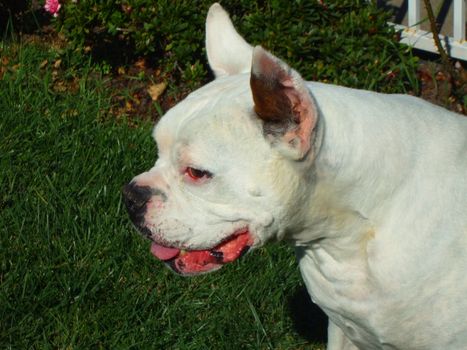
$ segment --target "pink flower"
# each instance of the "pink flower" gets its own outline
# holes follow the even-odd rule
[[[44,9],[55,17],[59,16],[58,15],[58,12],[61,7],[61,5],[59,2],[59,0],[46,0],[45,2]]]

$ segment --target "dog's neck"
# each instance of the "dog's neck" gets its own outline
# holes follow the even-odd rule
[[[314,159],[310,170],[313,174],[313,187],[310,194],[309,207],[302,213],[307,220],[301,233],[294,235],[293,239],[296,244],[312,244],[318,241],[332,241],[334,246],[335,241],[341,239],[343,244],[351,250],[359,247],[361,241],[367,241],[373,234],[374,227],[387,208],[388,200],[403,183],[408,167],[402,165],[410,160],[404,158],[404,154],[395,141],[401,133],[395,123],[388,119],[380,116],[382,112],[377,110],[364,110],[353,112],[347,106],[347,101],[336,101],[334,97],[327,95],[326,87],[318,86],[317,99],[320,114],[314,144],[317,149],[314,153]],[[353,245],[348,241],[352,236]]]

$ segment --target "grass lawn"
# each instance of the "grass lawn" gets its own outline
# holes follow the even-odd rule
[[[323,345],[299,335],[303,319],[309,319],[309,334],[321,332],[322,316],[307,309],[301,301],[305,294],[292,250],[284,245],[274,244],[253,253],[215,273],[194,278],[181,278],[171,273],[150,255],[148,242],[138,236],[131,225],[121,202],[120,188],[134,175],[150,167],[155,160],[156,150],[150,136],[151,124],[144,122],[129,123],[108,119],[109,97],[101,79],[86,66],[68,78],[75,81],[74,89],[61,88],[56,83],[53,66],[55,52],[30,45],[23,46],[0,44],[3,60],[0,81],[0,290],[0,349],[29,349],[149,348],[158,349],[322,349]]]

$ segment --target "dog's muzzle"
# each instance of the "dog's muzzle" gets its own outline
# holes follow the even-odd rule
[[[165,202],[168,196],[160,190],[152,188],[148,186],[138,186],[135,182],[131,182],[123,187],[122,191],[123,195],[123,200],[128,211],[130,217],[134,224],[141,233],[152,241],[151,247],[151,251],[154,256],[162,261],[176,273],[187,276],[214,271],[226,264],[236,260],[245,254],[253,244],[254,240],[247,226],[237,230],[210,249],[194,249],[190,250],[180,247],[169,245],[165,242],[160,242],[155,240],[149,228],[146,227],[145,217],[148,207],[148,203],[155,199]]]

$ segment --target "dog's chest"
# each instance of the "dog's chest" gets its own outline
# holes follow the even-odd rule
[[[385,309],[390,309],[390,305],[384,305],[384,301],[377,297],[380,293],[368,273],[367,261],[363,256],[349,261],[339,261],[320,248],[306,249],[300,247],[296,249],[301,273],[313,302],[321,307],[335,324],[339,326],[350,339],[364,348],[380,348],[382,339],[386,338],[386,334],[381,334],[382,329],[376,324],[377,320],[372,315]]]

